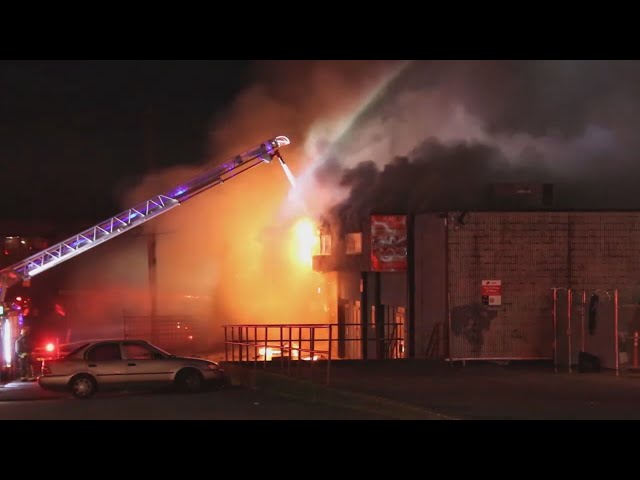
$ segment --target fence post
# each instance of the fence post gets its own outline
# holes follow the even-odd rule
[[[315,355],[315,326],[313,326],[309,328],[310,340],[310,357],[309,355],[310,363],[310,380],[312,384],[313,382],[313,367]]]
[[[265,330],[264,346],[265,344],[264,351],[264,356],[263,369],[266,369],[267,360],[268,354],[269,356],[268,336],[268,328],[270,327],[265,327],[264,332]],[[257,344],[257,339],[256,342]]]
[[[619,311],[618,293],[618,289],[615,289],[614,294],[614,319],[615,353],[616,357],[615,360],[616,372],[616,376],[620,375],[619,374],[619,337],[618,339],[619,331],[618,324],[619,320],[618,309]]]
[[[327,375],[326,382],[328,386],[330,383],[330,371],[332,355],[332,331],[333,329],[331,323],[329,326],[329,347],[328,352],[327,371]]]
[[[552,288],[553,294],[553,307],[552,311],[553,329],[553,341],[552,345],[553,349],[553,355],[554,373],[557,373],[557,288]]]
[[[228,362],[228,347],[227,330],[227,326],[224,326],[224,332],[225,350],[225,362]]]
[[[586,292],[587,291],[583,290],[582,295],[581,321],[581,351],[584,352],[586,351],[585,340],[586,336],[585,335],[585,320],[586,298]]]
[[[280,342],[280,346],[281,370],[282,372],[284,369],[284,351],[283,330],[283,326],[281,325],[279,329]]]
[[[290,325],[288,328],[288,344],[289,353],[287,363],[287,375],[290,376],[291,374],[291,362],[293,354],[293,343],[292,332],[292,328]]]
[[[300,365],[301,361],[302,347],[302,329],[300,326],[298,329],[298,343],[299,345],[298,350],[297,363],[296,367],[297,371],[297,375],[299,378],[301,374],[300,370],[301,366]]]
[[[568,288],[567,291],[567,326],[568,348],[568,369],[569,373],[572,373],[572,342],[571,319],[572,293],[572,289]]]
[[[452,323],[451,300],[451,295],[449,291],[447,291],[447,324],[448,322],[447,329],[448,327],[447,334],[447,356],[449,360],[449,366],[453,367],[452,342]],[[406,358],[406,355],[403,355],[403,358]],[[403,335],[404,337],[404,330]],[[555,360],[554,363],[555,366]]]

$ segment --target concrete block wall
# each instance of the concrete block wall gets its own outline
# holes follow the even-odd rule
[[[606,293],[618,287],[622,297],[633,299],[640,283],[640,212],[476,212],[463,215],[460,211],[449,214],[447,225],[448,269],[448,288],[451,300],[451,354],[455,358],[551,358],[553,353],[552,287],[571,287],[575,291],[572,312],[572,359],[575,364],[580,344],[581,290],[603,292],[598,334],[587,339],[587,351],[592,350],[601,355],[606,366],[614,365],[613,306]],[[502,280],[502,306],[485,307],[481,302],[481,280]],[[567,355],[566,320],[566,299],[559,304],[558,342],[562,355]],[[623,329],[629,315],[620,309],[620,323]]]
[[[451,301],[451,353],[453,358],[551,358],[553,331],[550,313],[552,304],[551,287],[567,285],[567,213],[538,212],[533,213],[470,213],[464,216],[460,213],[450,213],[448,224],[448,285]],[[502,306],[489,307],[482,304],[481,285],[482,280],[502,280]]]

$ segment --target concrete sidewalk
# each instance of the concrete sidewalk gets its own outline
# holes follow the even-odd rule
[[[482,363],[469,363],[465,366],[425,361],[389,361],[350,362],[334,361],[331,365],[331,384],[329,388],[322,385],[307,386],[307,392],[299,385],[309,384],[299,379],[282,377],[276,363],[265,369],[258,367],[251,375],[252,367],[246,366],[242,383],[259,388],[265,388],[312,401],[340,402],[349,397],[349,407],[358,408],[359,402],[352,400],[357,396],[366,408],[377,401],[381,405],[386,402],[383,413],[393,415],[397,418],[520,419],[640,419],[640,379],[636,376],[617,376],[610,372],[594,374],[554,373],[552,368],[518,363],[506,366]],[[316,378],[321,381],[322,366],[318,365]]]

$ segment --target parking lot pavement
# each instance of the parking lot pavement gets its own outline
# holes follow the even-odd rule
[[[71,396],[67,393],[52,392],[45,390],[39,387],[36,382],[29,382],[13,381],[0,386],[0,402],[7,401],[23,401],[28,400],[33,401],[68,397]]]
[[[78,400],[67,394],[55,394],[55,397],[32,383],[11,386],[2,392],[3,399],[0,403],[0,420],[221,420],[380,420],[388,417],[345,408],[334,407],[291,400],[275,395],[243,388],[231,387],[199,394],[188,395],[171,392],[141,393],[98,393],[94,398],[86,400]]]
[[[315,388],[346,393],[331,396],[332,401],[341,398],[347,400],[343,405],[352,404],[348,392],[362,397],[365,404],[389,404],[389,413],[398,407],[412,407],[451,419],[522,419],[529,420],[544,419],[640,419],[640,375],[620,374],[606,370],[600,373],[554,372],[553,366],[543,363],[515,362],[499,364],[490,362],[469,362],[465,365],[423,360],[390,360],[386,361],[331,361],[330,386],[324,386],[327,367],[320,362],[314,370]],[[279,362],[257,367],[256,374],[262,384],[268,379],[267,390],[274,392],[282,385],[283,392],[294,390],[295,383],[308,379],[310,368],[292,369],[290,380],[278,382],[269,380],[273,376],[286,374],[286,369],[281,370]],[[413,418],[409,408],[400,418]],[[247,364],[243,368],[251,372],[252,365]],[[257,375],[263,371],[272,376]],[[328,396],[317,393],[318,398]]]

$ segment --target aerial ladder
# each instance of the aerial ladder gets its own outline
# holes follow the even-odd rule
[[[17,336],[18,324],[10,315],[4,304],[7,291],[11,286],[29,279],[62,263],[88,251],[159,216],[212,187],[223,184],[238,175],[264,163],[269,163],[277,157],[283,166],[284,162],[279,149],[290,144],[289,139],[283,135],[272,138],[224,163],[215,166],[163,194],[159,194],[65,240],[14,264],[0,270],[0,319],[2,326],[1,362],[4,368],[9,368],[12,362],[14,341]]]

